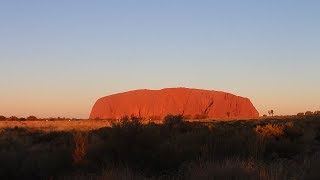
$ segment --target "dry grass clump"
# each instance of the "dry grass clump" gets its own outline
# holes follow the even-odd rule
[[[72,158],[73,156],[73,164],[77,166],[81,165],[85,165],[87,163],[86,160],[86,156],[88,152],[88,134],[85,132],[77,132],[73,134],[74,144],[75,142],[75,147],[73,151]]]
[[[274,138],[278,139],[282,137],[293,138],[297,138],[302,136],[306,133],[305,130],[306,127],[304,126],[300,123],[290,121],[292,122],[276,123],[269,123],[265,125],[257,125],[255,129],[255,132],[261,136],[265,138]]]
[[[285,127],[281,124],[268,124],[264,126],[258,125],[255,129],[255,131],[260,135],[264,137],[269,137],[269,138],[271,137],[278,138],[284,135],[285,132],[284,131]]]

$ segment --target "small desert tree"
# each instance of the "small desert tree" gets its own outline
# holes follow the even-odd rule
[[[142,122],[143,118],[139,116],[140,117],[134,116],[136,115],[131,115],[130,120],[131,118],[131,122],[135,125],[140,126],[138,125],[142,125]]]
[[[130,121],[130,119],[128,115],[124,115],[126,116],[121,117],[120,122],[120,124],[125,125],[123,124],[128,124]]]
[[[6,117],[4,116],[0,116],[0,120],[6,120]]]
[[[309,116],[314,114],[312,113],[314,112],[308,111],[304,113],[306,114],[305,115]]]
[[[124,116],[120,119],[120,126],[124,127],[126,126],[128,127],[131,126],[129,127],[134,126],[138,126],[142,125],[142,118],[134,116],[135,115],[131,115],[130,117],[126,115]]]
[[[14,121],[18,121],[19,119],[19,118],[15,116],[11,116],[9,119],[9,120]]]
[[[22,117],[18,119],[20,120],[18,121],[25,121],[27,119],[23,117]]]
[[[274,110],[269,110],[271,111],[268,111],[269,116],[274,116]]]

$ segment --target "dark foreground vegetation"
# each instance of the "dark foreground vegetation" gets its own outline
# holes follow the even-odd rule
[[[16,128],[0,130],[0,179],[138,179],[236,179],[319,179],[320,175],[319,169],[320,165],[320,117],[315,115],[309,116],[299,116],[295,117],[246,121],[231,121],[225,122],[219,121],[207,123],[191,122],[182,122],[182,116],[174,116],[170,115],[164,120],[164,124],[150,123],[142,126],[140,119],[135,117],[125,117],[118,123],[111,127],[87,132],[46,132],[37,130]]]

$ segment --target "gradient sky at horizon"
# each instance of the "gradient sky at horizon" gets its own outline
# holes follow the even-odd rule
[[[314,0],[272,0],[266,1],[246,0],[202,1],[174,0],[152,1],[148,0],[132,1],[90,1],[74,0],[64,1],[60,0],[52,1],[10,1],[0,1],[0,115],[11,116],[68,117],[87,118],[94,103],[100,97],[119,92],[136,89],[159,89],[167,87],[184,87],[219,90],[250,98],[262,116],[273,108],[276,114],[295,114],[299,112],[320,110],[320,27],[320,1]]]

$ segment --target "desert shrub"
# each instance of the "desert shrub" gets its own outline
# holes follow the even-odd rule
[[[172,126],[181,124],[183,121],[183,115],[174,115],[171,114],[167,115],[164,119],[163,124],[164,122],[164,125]]]
[[[67,149],[60,146],[55,148],[54,147],[54,151],[47,151],[49,150],[43,151],[39,150],[32,152],[28,152],[21,162],[20,160],[20,166],[19,171],[17,174],[18,179],[22,177],[26,179],[46,179],[50,177],[55,177],[66,172],[71,170],[70,162],[71,163],[70,157],[70,153]]]
[[[314,114],[312,113],[314,112],[308,111],[304,113],[306,114],[305,115],[309,116]]]
[[[228,160],[213,162],[203,162],[195,164],[191,164],[188,168],[189,175],[187,179],[193,180],[200,179],[240,179],[238,180],[245,179],[259,179],[259,175],[263,173],[265,173],[265,171],[261,165],[259,165],[255,162],[251,160],[242,160],[232,159],[230,160],[226,159]]]
[[[271,138],[271,137],[275,138],[279,138],[284,135],[284,126],[277,124],[267,124],[266,126],[262,126],[258,125],[255,129],[256,132],[260,135],[264,137],[266,137]]]
[[[122,124],[126,124],[130,122],[130,120],[129,116],[126,115],[126,116],[121,117],[120,122],[119,120],[120,124],[124,125]]]
[[[255,129],[257,134],[265,145],[265,156],[274,158],[277,157],[288,158],[300,153],[303,153],[309,151],[310,147],[314,140],[314,133],[312,128],[307,127],[300,122],[283,122],[279,123],[270,124],[262,125],[258,125]]]
[[[6,117],[4,116],[0,116],[0,121],[6,120]]]
[[[62,121],[67,119],[64,117],[57,117],[56,120],[58,121]]]
[[[130,117],[126,115],[127,116],[124,116],[120,119],[119,124],[115,124],[113,125],[118,125],[122,127],[130,127],[135,126],[135,127],[143,125],[142,124],[142,118],[134,116],[135,115],[131,115]]]
[[[50,117],[46,120],[51,121],[55,121],[56,119],[57,118]]]
[[[9,120],[14,121],[18,121],[19,119],[19,118],[15,116],[11,116],[9,119]]]
[[[103,166],[108,166],[111,164],[122,166],[129,166],[135,169],[135,170],[144,168],[146,172],[151,171],[147,169],[156,169],[155,153],[159,150],[158,148],[161,143],[166,139],[166,136],[161,137],[160,128],[156,128],[151,124],[144,126],[138,126],[126,124],[125,126],[117,125],[112,128],[104,128],[97,131],[97,135],[96,139],[103,139],[103,141],[99,141],[92,146],[90,153],[89,159],[91,159],[93,164],[103,164]]]
[[[206,136],[207,141],[205,145],[206,150],[205,151],[209,158],[218,159],[240,157],[244,158],[253,157],[257,158],[258,156],[262,156],[263,150],[263,146],[259,144],[256,136],[254,131],[252,130],[250,126],[245,126],[238,122],[237,124],[231,123],[222,123],[216,124],[215,128]]]
[[[26,121],[26,118],[19,118],[19,121]]]
[[[150,123],[143,126],[135,127],[137,126],[125,126],[117,125],[112,128],[104,128],[99,130],[98,133],[99,139],[105,140],[98,146],[92,148],[90,154],[90,159],[105,165],[106,166],[113,164],[130,167],[136,170],[143,169],[144,173],[150,175],[155,174],[159,175],[163,173],[171,173],[177,171],[182,164],[198,157],[200,152],[200,146],[204,143],[209,131],[207,127],[193,124],[181,124],[177,127],[173,129],[172,127],[164,125],[159,125],[152,123]],[[201,127],[205,130],[201,132]],[[99,154],[99,157],[94,155]],[[103,152],[102,154],[97,152]]]
[[[315,173],[312,177],[314,178],[305,178],[308,177],[306,173],[309,167],[312,158],[307,158],[301,163],[283,159],[275,162],[269,162],[257,161],[253,159],[244,159],[235,158],[231,159],[225,159],[221,161],[202,161],[194,163],[189,164],[185,173],[185,179],[191,180],[208,179],[222,179],[253,180],[257,179],[264,180],[294,179],[318,179],[313,177],[319,177],[319,173]]]
[[[143,118],[141,117],[136,117],[138,116],[131,115],[131,117],[130,118],[132,123],[136,125],[142,125],[142,122]]]
[[[88,150],[88,134],[83,132],[77,132],[73,134],[74,143],[75,145],[72,156],[73,158],[73,164],[77,166],[86,164],[86,157]]]
[[[51,133],[36,132],[27,130],[22,128],[15,128],[13,129],[6,129],[2,134],[0,138],[0,179],[21,179],[22,176],[25,179],[46,179],[65,173],[66,171],[70,171],[70,166],[72,161],[71,156],[71,151],[69,150],[68,135],[67,133],[54,133],[52,136]],[[49,136],[44,140],[40,139],[44,136]]]
[[[301,136],[303,135],[305,130],[304,131],[304,127],[301,124],[293,122],[287,122],[286,124],[285,122],[284,129],[286,137],[292,138],[296,138]]]
[[[37,117],[33,116],[30,116],[25,119],[29,121],[33,121],[37,120]]]

